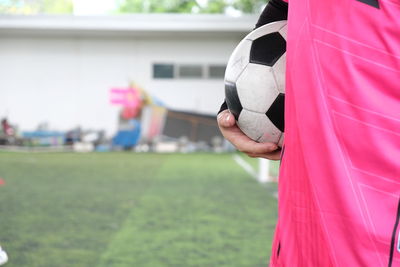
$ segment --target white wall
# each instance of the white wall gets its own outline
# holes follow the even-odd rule
[[[172,36],[161,39],[149,37],[56,37],[46,36],[16,37],[6,36],[0,37],[0,117],[7,115],[11,122],[19,125],[22,130],[33,130],[40,122],[48,121],[52,129],[65,130],[80,125],[85,128],[105,129],[110,136],[115,132],[119,107],[109,105],[109,89],[113,87],[125,87],[131,79],[141,85],[151,94],[159,98],[169,107],[176,109],[189,110],[214,114],[223,99],[223,80],[153,80],[152,75],[152,62],[188,63],[213,63],[224,64],[240,38],[204,38],[186,38],[181,35],[177,39]]]

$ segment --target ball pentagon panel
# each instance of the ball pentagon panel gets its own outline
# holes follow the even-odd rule
[[[250,63],[254,63],[266,65],[272,67],[282,56],[286,51],[286,41],[279,32],[274,32],[263,36],[253,41],[252,44],[250,54]]]
[[[228,107],[230,111],[234,116],[237,121],[242,110],[242,106],[237,92],[236,84],[231,82],[226,82],[225,80],[225,90],[226,102]]]
[[[285,94],[280,93],[271,105],[266,113],[266,115],[273,124],[282,132],[284,132],[284,104]]]

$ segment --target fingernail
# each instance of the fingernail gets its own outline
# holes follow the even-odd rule
[[[230,117],[228,113],[225,117],[225,120],[228,121],[229,121],[229,117]]]

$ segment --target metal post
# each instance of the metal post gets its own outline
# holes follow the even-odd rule
[[[270,179],[269,170],[269,160],[268,160],[264,158],[259,158],[259,166],[258,181],[262,183],[271,182],[272,180]]]

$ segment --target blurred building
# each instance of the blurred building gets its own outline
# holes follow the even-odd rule
[[[180,138],[186,136],[190,142],[205,142],[210,145],[215,137],[222,137],[215,119],[215,115],[207,115],[189,112],[180,112],[169,110],[166,115],[165,127],[163,132],[165,136],[176,138]]]
[[[229,56],[241,38],[252,29],[257,19],[257,16],[230,17],[219,15],[150,15],[141,15],[99,16],[94,17],[52,16],[0,16],[0,115],[7,115],[23,129],[34,129],[40,121],[48,121],[53,129],[64,130],[80,125],[86,128],[105,129],[108,134],[114,133],[117,125],[119,108],[109,104],[109,90],[113,87],[126,87],[132,80],[138,84],[173,110],[214,115],[224,97],[223,81],[224,69]]]

